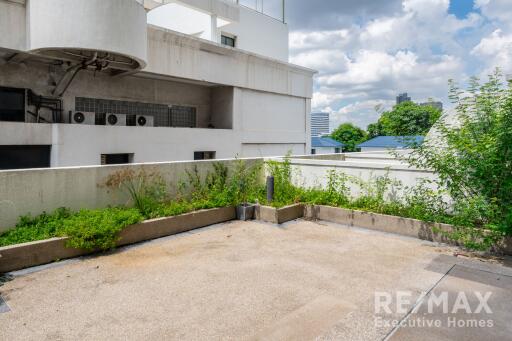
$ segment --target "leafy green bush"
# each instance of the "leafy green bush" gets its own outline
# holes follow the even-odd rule
[[[126,227],[140,222],[144,220],[143,216],[137,209],[117,208],[109,208],[100,210],[82,210],[61,221],[61,225],[57,232],[59,236],[66,236],[70,238],[67,244],[69,247],[89,250],[93,250],[97,249],[106,250],[114,248],[117,241],[119,232]]]
[[[70,210],[65,208],[60,208],[52,213],[44,213],[36,217],[24,216],[20,217],[19,221],[16,227],[1,234],[0,235],[0,246],[5,246],[41,240],[52,238],[58,236],[58,232],[62,225],[62,220],[69,218],[72,214]]]
[[[512,87],[505,88],[502,83],[501,73],[497,70],[483,86],[477,78],[473,78],[468,89],[464,92],[451,82],[450,97],[456,106],[456,116],[453,123],[442,118],[435,126],[435,137],[417,149],[406,159],[411,165],[424,169],[432,169],[439,177],[438,186],[446,189],[453,201],[453,216],[456,217],[455,222],[460,228],[452,237],[468,245],[474,245],[486,240],[488,245],[494,243],[505,235],[512,235]]]
[[[88,250],[99,249],[105,250],[114,247],[117,240],[118,233],[126,226],[140,222],[144,219],[137,209],[111,208],[99,210],[83,210],[73,214],[69,209],[61,208],[52,213],[44,213],[36,217],[32,218],[28,216],[21,217],[19,222],[14,229],[9,230],[0,235],[0,246],[4,246],[58,237],[70,237],[68,244],[70,247],[88,249]]]

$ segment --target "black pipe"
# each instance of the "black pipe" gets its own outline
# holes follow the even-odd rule
[[[274,192],[275,180],[273,176],[268,176],[267,179],[266,183],[267,195],[267,202],[270,203],[274,200]]]

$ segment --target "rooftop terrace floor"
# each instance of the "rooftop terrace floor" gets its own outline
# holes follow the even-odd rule
[[[512,269],[502,265],[453,257],[453,249],[413,239],[332,224],[299,220],[279,227],[255,222],[231,222],[126,248],[104,255],[79,259],[13,273],[14,278],[0,287],[0,292],[11,311],[0,314],[0,340],[77,340],[81,339],[100,340],[126,339],[233,340],[255,339],[270,340],[380,340],[388,337],[392,340],[450,340],[511,339]],[[490,328],[397,328],[375,324],[375,317],[400,320],[408,314],[394,312],[390,315],[375,314],[374,292],[412,291],[414,303],[423,291],[445,290],[451,293],[460,289],[470,294],[474,290],[494,292],[488,303],[493,311],[494,326]],[[410,315],[409,319],[423,312],[424,303],[420,302],[418,311]]]

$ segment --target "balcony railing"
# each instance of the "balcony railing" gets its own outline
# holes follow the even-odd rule
[[[286,20],[285,7],[285,0],[227,0],[233,2],[245,7],[249,8],[283,22],[283,24]]]

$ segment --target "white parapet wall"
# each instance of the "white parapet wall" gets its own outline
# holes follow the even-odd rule
[[[4,231],[15,226],[20,216],[29,214],[33,216],[46,212],[50,212],[60,207],[65,207],[75,210],[101,208],[128,204],[130,200],[126,193],[118,191],[113,192],[104,186],[105,182],[109,175],[121,170],[130,169],[136,172],[143,170],[148,173],[155,172],[161,175],[163,179],[168,185],[168,190],[171,195],[176,192],[179,182],[187,180],[187,171],[193,171],[195,167],[203,178],[209,171],[213,171],[213,162],[220,162],[226,165],[230,170],[234,167],[236,160],[228,160],[180,162],[137,164],[118,166],[97,166],[5,171],[0,171],[0,232]],[[263,159],[245,159],[249,166],[263,163]]]
[[[392,191],[388,191],[387,195],[400,196],[406,187],[412,188],[416,186],[425,179],[434,181],[437,177],[433,172],[414,168],[403,162],[385,157],[384,154],[378,155],[373,155],[362,153],[347,153],[345,154],[317,155],[305,157],[294,157],[290,159],[293,170],[293,180],[296,185],[311,188],[326,188],[329,180],[329,172],[334,171],[338,173],[347,175],[349,179],[346,184],[348,185],[350,192],[353,197],[359,197],[362,193],[362,189],[357,183],[357,179],[367,183],[372,179],[376,179],[377,177],[386,176],[393,180],[400,183],[401,187],[394,187]],[[276,158],[275,161],[284,161],[284,158]]]
[[[14,226],[20,217],[29,214],[33,216],[62,207],[67,207],[74,210],[100,208],[129,204],[129,196],[118,191],[111,192],[103,184],[109,175],[121,170],[130,169],[136,171],[158,172],[169,186],[170,195],[176,192],[176,186],[187,178],[186,173],[196,167],[202,176],[213,169],[213,162],[222,162],[231,170],[237,161],[233,159],[208,161],[194,161],[136,164],[117,166],[96,166],[0,171],[0,233]],[[423,179],[436,179],[435,173],[414,169],[402,164],[384,162],[377,160],[373,162],[343,161],[344,154],[333,154],[331,159],[324,155],[315,156],[295,157],[290,160],[294,170],[294,182],[301,186],[326,188],[328,181],[328,172],[333,170],[365,181],[378,176],[388,175],[392,179],[399,180],[405,186],[415,186]],[[245,160],[249,165],[261,165],[267,160],[283,161],[283,158],[254,158]],[[360,194],[360,189],[353,183],[350,188],[354,197]]]

